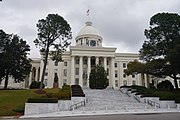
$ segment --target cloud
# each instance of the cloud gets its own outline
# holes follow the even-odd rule
[[[62,16],[68,21],[72,28],[73,36],[72,45],[75,45],[75,38],[80,29],[84,26],[86,21],[90,19],[93,23],[93,25],[102,35],[103,39],[103,45],[111,47],[117,47],[119,52],[138,52],[142,44],[145,39],[144,34],[144,29],[149,27],[149,19],[155,14],[159,12],[174,12],[179,13],[180,0],[174,0],[173,1],[167,0],[135,0],[74,0],[76,1],[68,0],[5,0],[0,3],[0,17],[1,15],[0,24],[0,29],[2,29],[8,33],[12,33],[17,34],[29,43],[31,47],[31,53],[30,57],[39,57],[39,49],[36,48],[33,41],[37,36],[37,31],[36,24],[39,19],[44,19],[50,13],[57,13]],[[87,9],[90,9],[90,14],[89,19],[86,14]]]

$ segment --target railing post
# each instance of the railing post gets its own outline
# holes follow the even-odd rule
[[[147,105],[145,104],[144,112],[145,111],[147,111]]]
[[[177,109],[179,110],[180,109],[180,105],[178,103],[177,105]]]
[[[157,109],[156,104],[155,106],[155,112]]]
[[[170,105],[168,103],[167,108],[168,106],[168,110],[170,110]]]

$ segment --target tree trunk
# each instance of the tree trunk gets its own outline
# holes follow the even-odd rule
[[[9,72],[7,70],[5,78],[4,89],[7,89],[9,76]]]
[[[41,78],[41,82],[40,87],[39,89],[42,90],[43,88],[44,74],[45,76],[46,67],[48,58],[49,50],[49,45],[48,43],[45,53],[45,58],[44,63],[43,70]]]

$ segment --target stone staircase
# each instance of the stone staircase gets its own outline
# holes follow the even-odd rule
[[[110,89],[100,90],[84,89],[84,93],[85,93],[87,98],[87,102],[85,106],[77,109],[74,111],[97,111],[119,110],[137,109],[151,109],[151,106],[148,105],[144,103],[140,103],[135,99],[132,97],[130,97],[125,94],[124,94],[119,90],[114,90]]]

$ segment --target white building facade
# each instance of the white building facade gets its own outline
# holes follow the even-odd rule
[[[92,26],[92,22],[88,21],[85,25],[79,32],[76,38],[75,37],[76,45],[74,46],[70,46],[70,50],[63,53],[62,57],[63,61],[64,62],[58,62],[58,63],[52,60],[50,56],[48,59],[48,63],[46,69],[44,80],[45,87],[47,88],[51,88],[53,87],[54,79],[55,74],[57,74],[59,87],[60,87],[64,84],[73,85],[73,84],[77,84],[83,87],[89,87],[89,77],[91,70],[92,67],[98,64],[103,66],[105,70],[106,70],[108,74],[109,86],[116,88],[117,88],[123,85],[140,85],[147,86],[149,82],[149,76],[145,75],[137,74],[131,75],[129,76],[125,75],[124,70],[125,69],[127,68],[127,64],[131,61],[138,60],[139,58],[139,54],[129,53],[116,53],[116,48],[110,47],[103,47],[102,45],[103,39],[102,37],[97,30],[97,29]],[[27,80],[19,85],[24,88],[28,88],[32,81],[40,81],[43,68],[43,56],[40,57],[42,58],[32,59],[32,69],[30,73],[27,77]]]

